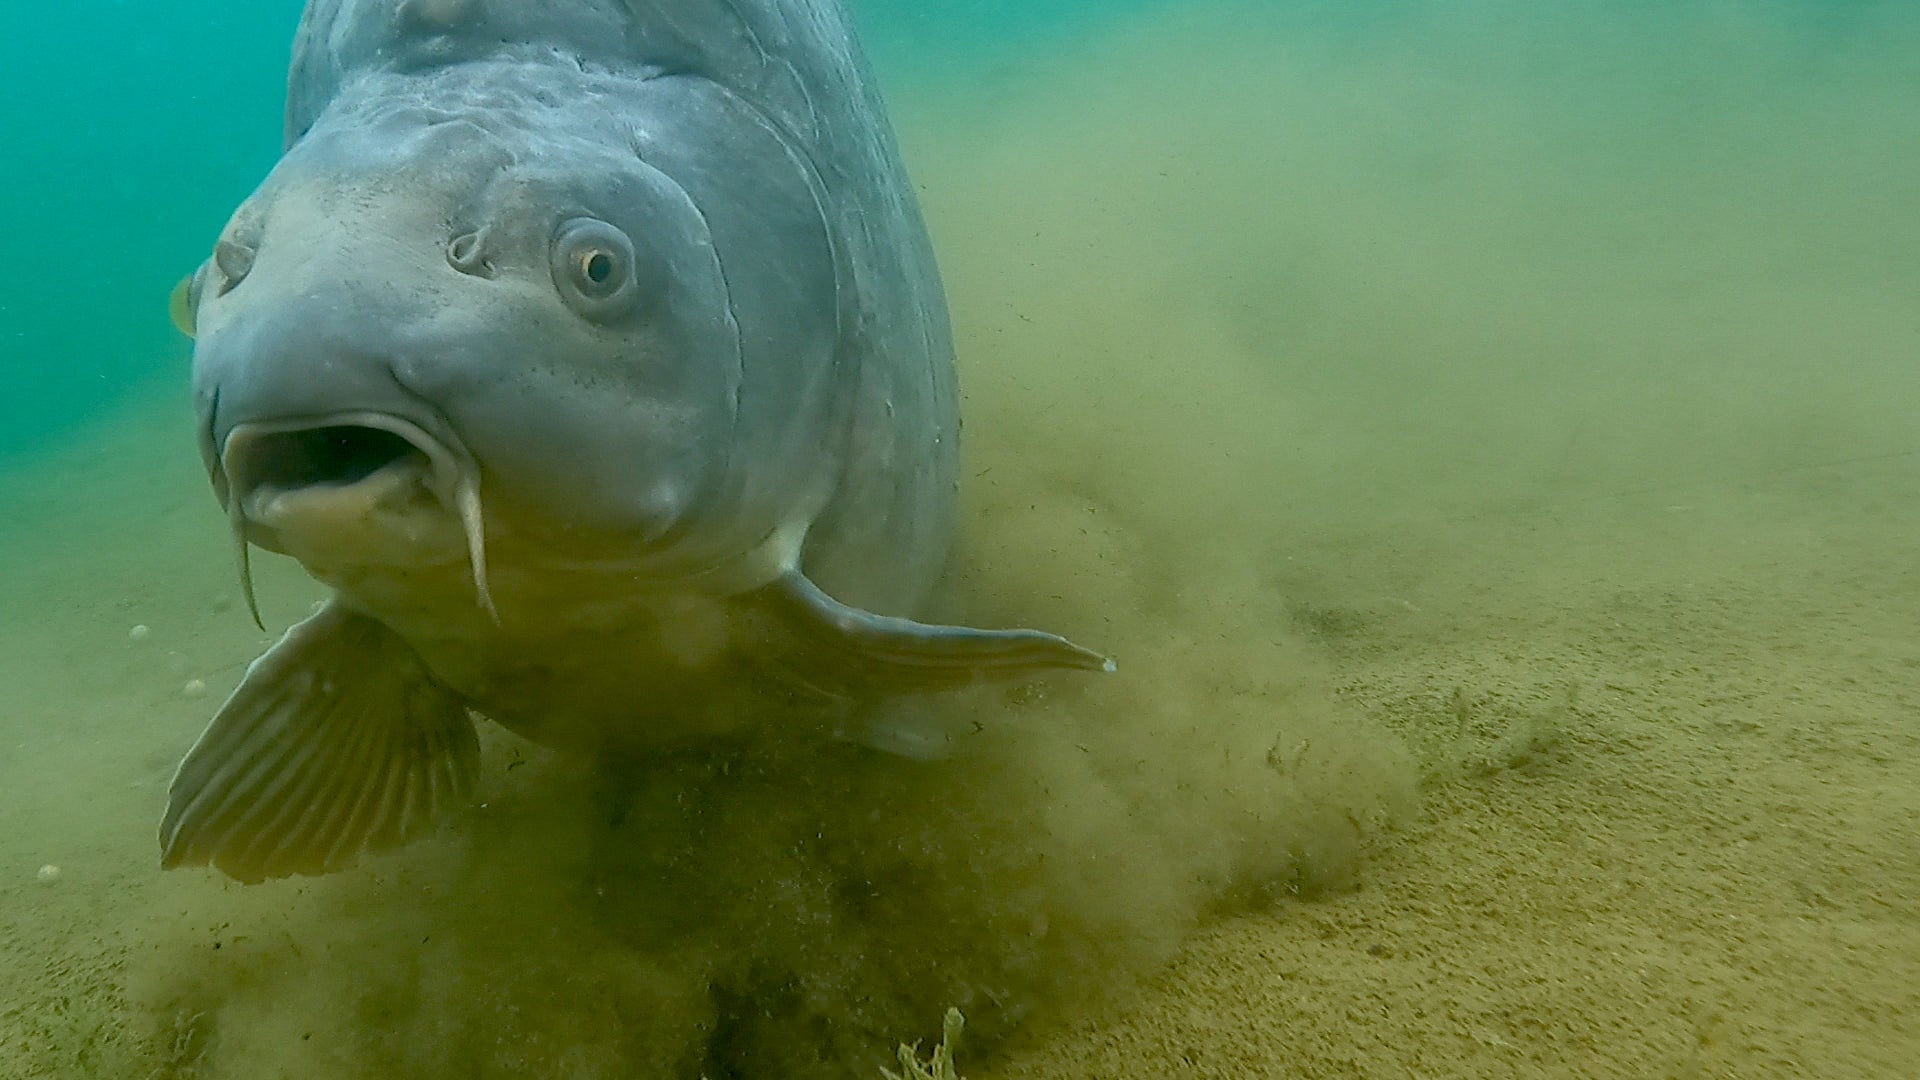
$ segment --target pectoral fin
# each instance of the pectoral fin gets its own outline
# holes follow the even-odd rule
[[[435,682],[410,648],[386,626],[334,604],[297,625],[258,659],[182,762],[173,781],[160,834],[163,867],[210,864],[240,881],[329,872],[348,867],[362,851],[396,846],[420,834],[438,808],[465,797],[477,766],[477,737],[461,699]]]
[[[981,678],[1004,678],[1030,675],[1044,669],[1114,670],[1113,661],[1056,635],[1031,629],[986,630],[968,627],[920,623],[909,619],[875,614],[837,602],[798,571],[788,573],[767,588],[770,599],[802,641],[803,660],[842,677],[899,690],[930,690],[960,685]]]

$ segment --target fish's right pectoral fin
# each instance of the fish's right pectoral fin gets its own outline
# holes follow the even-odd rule
[[[163,867],[209,864],[243,882],[342,870],[363,852],[398,846],[424,831],[436,810],[466,797],[478,765],[475,729],[461,699],[435,681],[408,645],[379,622],[331,604],[295,627],[256,661],[185,758],[173,779],[160,835]]]

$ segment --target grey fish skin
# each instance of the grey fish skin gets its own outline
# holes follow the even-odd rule
[[[933,252],[885,114],[843,9],[831,0],[313,0],[298,27],[289,81],[285,152],[176,299],[176,316],[195,337],[194,380],[204,459],[244,554],[249,543],[296,557],[335,597],[258,659],[181,765],[161,828],[163,865],[210,864],[241,880],[330,871],[416,835],[470,784],[475,754],[469,709],[559,749],[628,756],[782,721],[845,728],[890,696],[1052,668],[1112,669],[1107,660],[1052,634],[914,622],[946,559],[956,515],[958,415],[948,315]]]

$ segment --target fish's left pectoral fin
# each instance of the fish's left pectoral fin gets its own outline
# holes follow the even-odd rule
[[[895,690],[936,690],[984,679],[1024,677],[1049,668],[1112,672],[1114,661],[1055,634],[1029,629],[989,629],[923,623],[904,618],[880,615],[839,603],[799,572],[787,573],[768,588],[789,625],[800,638],[808,661],[840,670],[859,680]]]
[[[410,648],[384,625],[335,604],[292,628],[254,664],[179,766],[171,786],[160,836],[163,867],[209,864],[241,882],[343,870],[365,851],[398,846],[425,830],[436,810],[466,797],[478,766],[477,737],[462,700],[434,681]]]

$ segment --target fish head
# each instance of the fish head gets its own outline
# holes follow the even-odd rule
[[[542,550],[643,551],[667,545],[721,488],[737,418],[742,363],[739,329],[706,218],[685,189],[618,140],[558,135],[532,118],[412,104],[314,128],[295,144],[225,227],[211,255],[175,298],[175,316],[195,334],[193,373],[202,451],[215,489],[245,541],[294,556],[310,568],[420,565],[470,559],[482,591],[484,536],[504,532]]]

